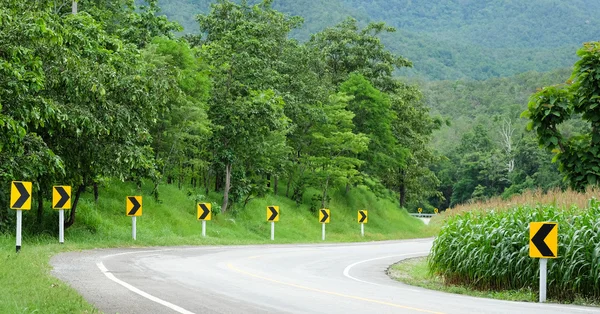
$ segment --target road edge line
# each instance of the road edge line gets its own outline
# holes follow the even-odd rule
[[[344,269],[343,274],[346,277],[359,282],[364,283],[376,285],[382,286],[380,284],[359,279],[350,275],[350,270],[355,266],[365,263],[377,260],[384,259],[399,257],[417,256],[421,256],[429,254],[429,251],[424,252],[419,252],[396,255],[393,255],[375,258],[359,261],[349,265]],[[419,291],[415,289],[410,289],[408,290],[415,291]]]
[[[128,283],[119,279],[111,273],[109,271],[102,262],[97,262],[96,265],[105,276],[109,279],[115,282],[133,292],[145,298],[169,308],[179,313],[184,314],[194,314],[194,313],[180,307],[167,301],[161,299],[143,291]]]

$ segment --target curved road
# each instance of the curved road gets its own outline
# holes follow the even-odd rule
[[[600,309],[565,305],[511,302],[477,298],[432,291],[405,285],[389,279],[384,272],[389,265],[405,258],[426,255],[431,246],[432,239],[341,244],[303,245],[279,245],[223,247],[189,247],[134,249],[113,249],[63,253],[52,258],[53,274],[68,283],[81,293],[83,297],[105,313],[404,313],[600,313]]]

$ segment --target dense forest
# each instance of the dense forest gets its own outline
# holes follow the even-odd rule
[[[483,81],[423,81],[419,83],[423,92],[425,101],[431,109],[431,114],[448,122],[435,132],[431,143],[438,155],[439,161],[434,168],[436,175],[440,180],[440,190],[445,198],[429,200],[433,206],[444,208],[472,200],[483,199],[497,195],[510,196],[528,189],[543,189],[562,188],[566,186],[558,170],[558,165],[551,162],[552,154],[543,151],[538,146],[535,134],[526,130],[527,120],[520,117],[522,112],[527,109],[527,104],[532,94],[542,87],[563,83],[571,76],[571,69],[562,69],[545,73],[529,72],[506,78],[496,78]],[[580,121],[574,120],[561,127],[571,135],[584,127]]]
[[[405,76],[415,76],[426,79],[480,79],[509,76],[530,71],[543,72],[570,66],[576,61],[575,51],[583,42],[597,40],[600,35],[600,19],[596,13],[600,12],[600,3],[594,0],[561,1],[555,0],[512,1],[448,0],[437,1],[417,0],[278,0],[273,3],[274,8],[289,15],[302,16],[306,22],[301,27],[292,31],[291,35],[301,41],[308,41],[311,35],[342,21],[348,16],[352,16],[363,26],[370,22],[383,21],[396,28],[397,32],[382,34],[382,42],[394,53],[405,57],[413,62],[414,67],[399,69],[398,74]],[[184,33],[198,33],[199,29],[194,17],[198,12],[208,12],[209,4],[215,0],[159,0],[166,15],[181,23],[185,29]],[[247,1],[254,4],[258,0]]]
[[[567,86],[537,91],[544,86],[565,83],[572,68],[547,73],[529,72],[510,77],[484,80],[433,81],[398,76],[416,63],[386,46],[384,40],[398,31],[384,22],[365,22],[352,17],[341,18],[351,2],[329,2],[336,17],[320,16],[322,30],[303,36],[307,19],[276,10],[286,2],[240,2],[221,0],[201,10],[191,2],[180,7],[196,14],[198,32],[188,34],[162,14],[157,0],[138,5],[133,1],[80,0],[74,14],[71,1],[39,1],[32,4],[14,0],[0,0],[0,180],[5,187],[13,180],[33,180],[38,221],[43,218],[44,201],[50,198],[50,185],[61,184],[74,186],[74,204],[65,225],[75,224],[78,199],[84,191],[94,191],[97,199],[101,184],[115,178],[138,183],[153,182],[152,196],[160,201],[162,184],[172,184],[208,195],[210,189],[224,196],[215,212],[239,212],[254,199],[270,193],[286,196],[300,204],[310,199],[312,210],[328,206],[332,193],[346,193],[359,185],[412,211],[421,206],[428,211],[498,195],[508,196],[529,189],[566,188],[557,166],[567,169],[566,175],[577,188],[596,181],[598,165],[580,169],[572,165],[574,158],[592,159],[595,153],[579,149],[588,140],[596,141],[593,116],[587,114],[571,99],[588,99],[588,91],[569,79]],[[10,225],[9,190],[0,188],[0,231]],[[595,47],[581,49],[576,69],[584,74],[593,67]],[[546,99],[554,99],[562,111],[546,110]],[[297,11],[320,8],[295,4]],[[325,25],[338,17],[340,22],[332,26]],[[369,10],[363,10],[363,17],[368,20]],[[565,121],[574,113],[575,121]]]
[[[160,184],[176,184],[207,192],[211,189],[223,193],[222,205],[213,211],[242,210],[248,202],[267,193],[286,195],[300,203],[308,196],[314,203],[314,208],[327,207],[333,191],[347,191],[359,185],[367,187],[382,197],[395,198],[402,206],[436,193],[436,179],[429,167],[434,154],[427,144],[440,122],[431,118],[418,88],[401,82],[392,75],[395,69],[410,65],[409,61],[388,51],[377,36],[394,30],[383,23],[371,23],[363,27],[351,18],[315,34],[306,44],[290,39],[289,33],[302,24],[301,18],[285,15],[273,9],[269,0],[256,5],[223,1],[211,6],[211,12],[197,16],[203,34],[177,38],[173,34],[181,28],[160,15],[156,0],[138,8],[129,1],[79,1],[76,14],[71,14],[71,1],[38,1],[34,5],[14,0],[1,0],[0,100],[2,104],[0,150],[0,179],[6,187],[11,180],[33,181],[38,218],[42,218],[44,200],[48,200],[52,184],[73,185],[73,207],[65,224],[67,228],[75,223],[78,199],[84,191],[93,189],[97,195],[99,186],[109,178],[138,182],[149,180],[154,183],[153,197],[160,200]],[[9,214],[8,191],[3,189],[0,193],[2,227],[15,217]]]

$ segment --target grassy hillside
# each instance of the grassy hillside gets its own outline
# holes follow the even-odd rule
[[[149,196],[151,186],[143,186],[141,195],[145,195],[143,202],[143,216],[137,219],[138,233],[138,240],[134,243],[147,245],[264,243],[269,242],[270,226],[266,221],[266,207],[270,205],[279,205],[281,210],[280,220],[276,225],[276,242],[281,243],[320,241],[321,229],[316,213],[309,210],[309,205],[305,204],[298,206],[291,200],[283,196],[268,195],[264,198],[252,200],[245,208],[238,204],[225,214],[215,214],[212,221],[207,222],[207,239],[202,239],[200,235],[201,225],[196,219],[195,197],[197,193],[189,189],[179,190],[175,185],[161,186],[162,199],[158,203]],[[327,240],[336,241],[357,241],[361,240],[356,219],[358,209],[368,209],[370,215],[365,237],[370,240],[397,239],[424,236],[422,223],[408,215],[406,211],[398,208],[396,204],[386,199],[377,199],[371,192],[359,187],[350,190],[347,197],[340,193],[335,194],[331,202],[331,222],[327,227]],[[131,185],[113,181],[100,190],[100,197],[97,206],[89,194],[81,201],[75,226],[66,232],[67,242],[70,238],[104,242],[108,240],[112,244],[131,245],[131,218],[125,216],[124,202],[127,195],[139,195],[137,188]],[[212,193],[207,197],[202,197],[204,201],[212,201],[218,204],[222,198],[220,194]],[[305,203],[309,203],[308,195]],[[55,217],[57,213],[50,213]],[[57,221],[48,217],[52,221]]]
[[[0,234],[0,255],[2,260],[0,270],[0,313],[30,313],[40,311],[51,313],[65,312],[74,313],[93,312],[93,308],[72,289],[50,275],[49,257],[59,252],[102,247],[120,247],[166,245],[194,245],[270,243],[270,225],[266,221],[266,205],[279,205],[281,209],[280,222],[276,223],[275,243],[321,242],[321,226],[318,222],[317,214],[310,211],[308,205],[296,206],[294,202],[282,196],[269,196],[251,201],[245,209],[240,208],[227,214],[219,214],[207,223],[207,238],[201,237],[201,223],[196,220],[195,196],[188,196],[188,189],[180,190],[174,186],[161,186],[162,201],[158,203],[148,196],[151,186],[143,186],[143,216],[137,219],[137,242],[131,239],[131,218],[125,216],[125,197],[129,195],[139,195],[140,191],[132,184],[112,181],[101,188],[99,201],[96,205],[90,192],[85,194],[79,205],[76,224],[65,232],[65,245],[57,244],[57,229],[58,213],[48,209],[45,214],[44,221],[51,233],[40,235],[33,235],[35,212],[24,212],[23,250],[18,254],[14,254],[15,246],[14,231],[9,234]],[[331,223],[327,225],[327,242],[364,241],[425,237],[433,234],[421,221],[410,216],[391,201],[377,198],[365,189],[355,188],[345,197],[339,193],[334,196],[331,203]],[[357,209],[369,209],[369,221],[365,228],[365,238],[360,238],[360,226],[356,221]],[[220,195],[212,194],[204,200],[215,201],[220,200]]]
[[[600,3],[594,0],[559,1],[553,0],[512,1],[447,0],[439,1],[415,0],[337,0],[325,1],[303,0],[274,0],[274,7],[283,12],[304,17],[305,23],[303,28],[294,32],[293,36],[306,41],[311,34],[338,23],[347,16],[352,16],[363,23],[374,21],[384,21],[397,28],[398,32],[385,36],[383,41],[391,50],[414,61],[414,69],[400,71],[401,75],[421,77],[427,79],[480,79],[507,76],[529,71],[547,71],[572,65],[575,60],[575,50],[585,41],[599,40],[600,34]],[[195,14],[207,11],[212,0],[159,0],[160,4],[167,16],[180,22],[186,28],[185,32],[197,32],[197,25],[194,19]]]

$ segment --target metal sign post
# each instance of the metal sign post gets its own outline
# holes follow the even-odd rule
[[[271,240],[274,240],[275,228],[275,222],[273,221],[271,221]]]
[[[359,224],[360,222],[361,228],[361,236],[364,237],[364,224],[368,222],[368,211],[366,210],[359,210],[358,213],[357,220]]]
[[[547,280],[547,265],[548,259],[546,258],[541,258],[539,259],[540,263],[540,270],[539,291],[539,302],[543,304],[546,300]]]
[[[271,238],[272,242],[274,240],[275,226],[275,222],[279,222],[280,210],[279,206],[267,206],[266,211],[266,218],[268,222],[271,222]]]
[[[59,211],[59,242],[60,244],[64,244],[64,211],[65,210],[61,209]]]
[[[10,204],[10,208],[17,210],[16,217],[16,253],[20,252],[21,248],[22,228],[22,210],[31,210],[32,183],[23,181],[12,181],[11,183]]]
[[[137,218],[136,216],[132,216],[132,236],[133,240],[136,240],[136,218]]]
[[[206,238],[206,221],[212,219],[212,207],[211,203],[198,203],[197,206],[197,219],[201,220],[202,222],[202,236]]]
[[[539,289],[539,302],[543,304],[546,300],[547,293],[547,264],[549,258],[558,258],[558,224],[554,222],[530,222],[530,231],[529,254],[531,258],[540,258]]]
[[[136,220],[137,216],[141,216],[142,214],[143,209],[142,204],[142,196],[127,196],[126,199],[126,215],[132,217],[132,236],[133,240],[136,240]]]
[[[325,241],[325,224],[329,223],[330,221],[330,210],[328,209],[320,209],[319,212],[319,222],[322,223],[322,240]]]
[[[17,253],[20,252],[21,248],[22,227],[22,210],[17,210],[16,215],[16,251]]]
[[[59,210],[59,243],[64,245],[64,209],[71,209],[71,186],[53,186],[52,199],[52,208]]]

